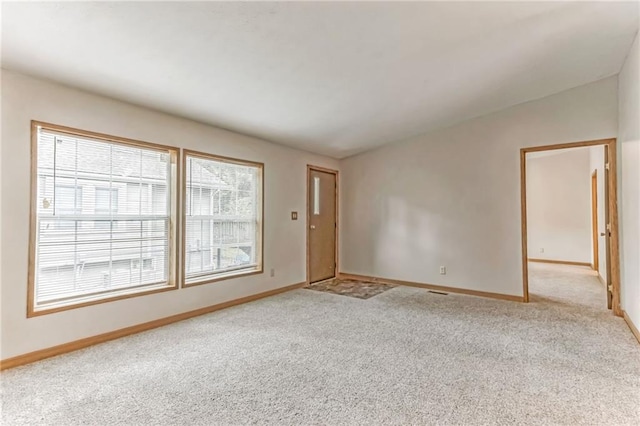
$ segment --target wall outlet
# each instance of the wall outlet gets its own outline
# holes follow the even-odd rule
[[[439,271],[440,274],[442,275],[446,275],[446,267],[444,266],[440,266]]]
[[[540,253],[544,253],[544,248],[540,248]]]
[[[272,268],[270,270],[270,277],[274,277],[275,275],[275,270],[276,269]]]

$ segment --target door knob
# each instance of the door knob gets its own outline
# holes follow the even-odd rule
[[[315,229],[316,228],[315,225],[311,225],[310,228],[311,229]]]

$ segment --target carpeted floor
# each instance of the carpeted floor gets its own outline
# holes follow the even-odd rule
[[[150,331],[2,373],[2,424],[103,425],[369,424],[638,424],[640,420],[640,346],[624,323],[604,309],[604,289],[585,268],[531,264],[533,303],[525,304],[450,294],[443,297],[418,288],[397,287],[367,300],[302,289]]]

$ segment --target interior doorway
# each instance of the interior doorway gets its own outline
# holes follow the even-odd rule
[[[553,151],[574,148],[603,146],[604,155],[602,167],[604,186],[604,223],[597,223],[591,227],[590,236],[592,240],[596,235],[603,238],[598,242],[592,243],[595,247],[592,252],[592,262],[556,262],[547,259],[546,263],[561,263],[577,265],[585,265],[590,268],[592,263],[596,269],[598,264],[602,265],[602,249],[598,249],[604,241],[604,253],[606,257],[606,274],[604,290],[606,293],[607,307],[612,310],[615,315],[621,316],[620,295],[619,247],[616,176],[616,139],[606,139],[590,141],[524,148],[520,151],[521,166],[521,204],[522,238],[523,301],[529,302],[529,262],[532,261],[530,254],[528,225],[527,198],[527,158],[534,153],[538,154],[548,151],[550,155]],[[593,197],[594,191],[594,176],[592,175],[591,184],[591,218],[593,218],[594,200],[596,210],[598,193],[597,187],[598,177],[596,172],[595,177],[595,197]],[[596,249],[599,253],[596,259]],[[584,179],[589,179],[587,174]],[[596,211],[596,221],[598,215]]]
[[[312,283],[335,278],[338,268],[338,171],[314,166],[308,166],[307,171],[307,282]]]

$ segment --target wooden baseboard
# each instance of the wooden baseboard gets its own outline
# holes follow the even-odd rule
[[[568,261],[556,260],[540,259],[532,258],[528,258],[529,263],[530,262],[545,263],[557,264],[561,264],[577,266],[585,266],[592,267],[591,263],[587,262],[580,262]]]
[[[412,282],[378,277],[365,276],[356,274],[344,273],[340,273],[338,278],[376,282],[422,288],[443,292],[455,293],[504,300],[521,302],[525,301],[522,296],[509,295],[505,294],[479,291],[461,288],[450,287],[425,283]]]
[[[303,282],[233,300],[171,316],[90,337],[44,349],[17,356],[0,361],[0,370],[8,369],[38,361],[47,358],[67,353],[112,340],[163,326],[230,307],[246,303],[292,290],[304,287],[306,283]]]
[[[640,344],[640,332],[626,312],[627,311],[622,311],[624,319],[630,329],[632,333],[638,341]]]

